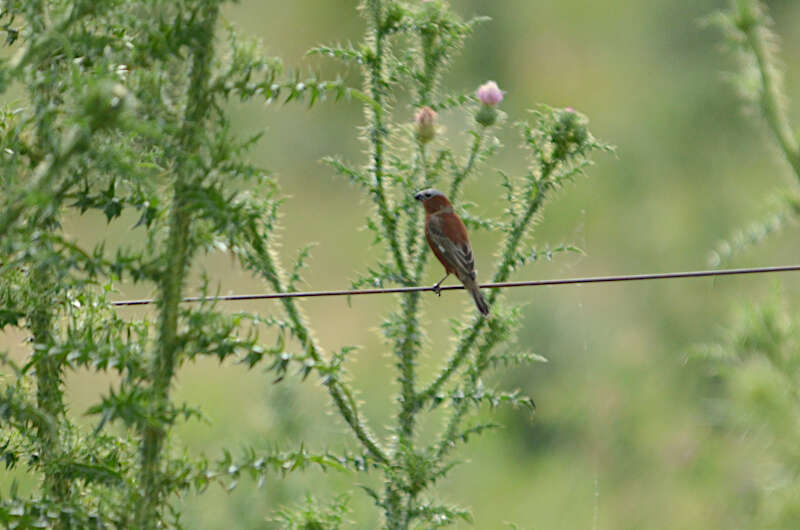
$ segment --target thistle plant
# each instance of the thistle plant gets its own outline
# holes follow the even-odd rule
[[[441,187],[455,205],[460,205],[463,187],[500,147],[494,132],[505,120],[497,107],[504,97],[495,81],[483,85],[475,94],[449,94],[440,81],[450,58],[482,19],[461,20],[444,1],[398,2],[367,0],[360,7],[368,27],[364,42],[354,47],[317,47],[312,52],[362,66],[364,86],[358,97],[364,104],[366,119],[363,137],[370,159],[363,167],[332,157],[325,160],[338,173],[346,177],[372,201],[373,211],[365,224],[386,252],[385,257],[353,282],[354,287],[388,285],[415,286],[425,284],[424,268],[430,254],[424,242],[420,209],[413,199],[415,192],[428,187]],[[394,356],[399,388],[392,438],[380,442],[350,406],[349,415],[360,419],[355,433],[384,477],[383,491],[365,488],[383,514],[385,526],[391,529],[445,526],[460,518],[469,520],[469,511],[437,502],[434,487],[452,468],[455,448],[494,425],[474,422],[472,414],[485,403],[492,407],[505,403],[534,410],[532,398],[488,387],[483,378],[499,365],[526,363],[543,358],[508,346],[521,317],[520,309],[504,303],[500,291],[494,290],[486,295],[492,311],[487,318],[470,310],[456,334],[456,346],[434,375],[418,373],[418,359],[426,346],[421,292],[399,295],[396,310],[387,315],[380,328]],[[531,230],[547,199],[588,165],[590,151],[606,148],[589,134],[585,117],[570,109],[553,109],[542,105],[531,113],[534,120],[517,124],[530,163],[526,175],[514,177],[500,173],[507,208],[498,218],[484,218],[460,208],[458,213],[472,230],[490,229],[503,235],[491,281],[503,282],[535,256],[529,245]],[[457,155],[436,130],[435,119],[446,112],[468,116],[470,145],[464,157]],[[422,417],[438,407],[447,407],[441,431],[434,441],[423,443],[418,434]],[[412,102],[409,109],[394,107],[402,96]],[[337,359],[337,381],[343,364]]]
[[[171,399],[170,391],[177,369],[200,356],[233,357],[253,368],[266,359],[280,359],[286,322],[253,314],[224,314],[211,303],[192,308],[180,306],[187,289],[186,279],[199,254],[224,248],[247,267],[255,267],[274,226],[278,199],[274,182],[260,169],[246,162],[244,154],[260,137],[240,138],[233,132],[224,104],[233,100],[317,99],[328,94],[341,96],[341,85],[288,77],[282,82],[279,62],[259,56],[257,44],[242,39],[219,19],[222,2],[207,0],[174,2],[66,1],[3,1],[0,16],[14,59],[0,63],[0,91],[16,82],[26,90],[24,100],[2,109],[3,203],[0,216],[2,327],[23,329],[29,337],[29,358],[23,365],[4,354],[0,442],[6,467],[23,466],[41,482],[31,497],[19,497],[15,486],[0,504],[0,521],[9,526],[110,527],[152,528],[179,523],[180,513],[170,509],[176,494],[204,490],[210,482],[236,481],[242,472],[262,479],[267,473],[304,468],[311,464],[342,466],[342,460],[301,450],[264,454],[245,447],[239,459],[226,450],[217,461],[176,452],[170,434],[175,423],[199,415],[199,410]],[[96,427],[86,431],[75,424],[64,401],[64,373],[80,369],[117,374],[117,380],[88,412],[96,417]],[[119,282],[144,284],[155,291],[158,306],[153,318],[124,319],[110,307],[108,296]],[[107,240],[91,248],[60,230],[65,215],[98,216],[132,233],[124,242]],[[263,344],[257,333],[262,326],[278,329],[279,345]],[[271,370],[282,373],[287,363],[273,362]]]
[[[734,319],[715,342],[695,347],[691,356],[693,363],[706,371],[711,394],[706,402],[706,414],[714,428],[740,441],[748,455],[752,455],[752,470],[745,486],[750,490],[752,507],[748,511],[747,526],[755,528],[793,528],[800,524],[800,490],[796,478],[800,465],[797,449],[800,433],[798,422],[797,383],[800,355],[797,346],[800,331],[796,309],[784,295],[776,291],[767,300],[739,307]]]
[[[800,432],[798,424],[797,380],[800,355],[798,348],[798,325],[796,311],[782,293],[776,292],[766,301],[739,307],[736,319],[716,342],[696,347],[690,357],[706,369],[713,396],[707,409],[708,416],[716,427],[744,440],[749,454],[755,455],[753,505],[748,526],[756,528],[793,528],[800,524],[800,506],[796,479],[800,463],[796,449]],[[782,82],[782,72],[776,59],[777,37],[771,30],[772,23],[764,6],[756,0],[736,0],[728,11],[712,17],[725,29],[730,41],[739,52],[744,71],[736,78],[745,97],[756,104],[778,144],[782,156],[800,180],[800,146],[789,122]],[[793,183],[779,198],[779,207],[763,222],[755,222],[747,231],[741,231],[729,242],[725,242],[714,252],[717,263],[760,242],[796,218],[798,211],[797,185]]]
[[[800,182],[800,142],[790,122],[788,108],[789,101],[785,93],[783,78],[783,69],[778,57],[779,47],[779,38],[772,29],[773,23],[764,5],[759,0],[732,0],[730,10],[717,12],[706,21],[723,30],[728,45],[736,54],[741,70],[732,78],[742,98],[762,116],[781,153],[795,177],[789,185],[771,198],[770,210],[764,218],[755,221],[746,228],[738,230],[730,237],[718,244],[711,257],[712,264],[719,264],[763,241],[771,235],[780,231],[797,218],[800,208],[800,199],[797,186]]]

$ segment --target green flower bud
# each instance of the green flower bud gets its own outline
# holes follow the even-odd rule
[[[475,116],[476,122],[485,127],[489,127],[495,123],[497,119],[497,110],[495,107],[484,104],[482,104]]]

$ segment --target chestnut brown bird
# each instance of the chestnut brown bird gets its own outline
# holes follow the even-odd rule
[[[476,282],[476,276],[473,253],[464,223],[454,211],[452,204],[441,191],[434,189],[426,189],[415,194],[414,198],[422,203],[426,211],[425,228],[426,239],[433,252],[444,267],[446,272],[445,277],[434,285],[434,291],[439,294],[440,285],[451,274],[455,274],[472,296],[479,311],[484,315],[488,315],[489,308]]]

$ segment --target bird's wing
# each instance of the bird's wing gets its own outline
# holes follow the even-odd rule
[[[435,221],[429,222],[427,227],[431,245],[436,247],[437,253],[455,271],[457,276],[463,281],[463,275],[475,279],[474,262],[474,256],[463,223],[456,215],[451,215],[441,216]]]

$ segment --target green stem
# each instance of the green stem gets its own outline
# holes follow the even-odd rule
[[[523,215],[515,224],[511,234],[507,240],[502,255],[502,261],[493,278],[493,283],[503,282],[507,280],[512,270],[518,248],[534,216],[542,206],[547,192],[552,185],[548,180],[554,166],[544,168],[541,180],[533,183],[529,193],[532,197]],[[487,297],[490,304],[500,295],[499,290],[492,290]]]
[[[40,459],[43,465],[44,473],[43,489],[55,502],[64,501],[69,497],[71,487],[70,482],[58,468],[58,462],[61,451],[58,427],[62,421],[65,409],[63,401],[62,378],[62,368],[58,358],[49,355],[49,348],[53,343],[53,301],[49,296],[41,295],[36,298],[35,305],[30,315],[30,326],[34,347],[41,351],[34,351],[34,358],[38,357],[36,364],[37,398],[37,408],[51,418],[56,428],[49,425],[37,431],[40,445]],[[49,284],[52,275],[48,273],[48,265],[41,264],[32,269],[31,284],[36,289],[41,289]],[[45,287],[42,292],[46,293],[51,291]]]
[[[345,420],[359,440],[376,460],[387,464],[389,460],[385,453],[360,417],[355,401],[347,398],[349,393],[342,382],[337,377],[332,377],[327,384],[332,399]],[[316,364],[326,365],[319,347],[310,335],[308,328],[293,299],[282,299],[284,307],[292,323],[295,333],[302,344],[306,345],[307,351]]]
[[[412,437],[415,423],[416,399],[417,399],[415,387],[416,376],[415,372],[416,360],[421,344],[419,331],[420,327],[417,317],[419,310],[420,293],[410,293],[402,297],[402,330],[395,346],[400,374],[401,391],[399,396],[400,410],[398,417],[400,428],[398,442],[411,449],[413,445]],[[413,207],[410,214],[407,244],[408,256],[413,256],[421,238],[418,216],[419,208]],[[423,187],[427,187],[429,180],[426,145],[418,141],[418,157],[421,178],[419,184]],[[415,285],[419,283],[428,254],[424,247],[416,256],[411,280]]]
[[[367,4],[370,16],[370,34],[373,46],[372,53],[369,63],[369,70],[368,87],[371,99],[375,104],[367,106],[371,118],[369,139],[372,147],[372,165],[371,169],[373,180],[371,191],[384,227],[385,235],[390,247],[396,266],[404,284],[409,285],[409,276],[406,262],[397,233],[398,227],[396,218],[392,212],[384,185],[384,158],[386,129],[383,121],[385,88],[386,82],[383,76],[384,37],[382,27],[382,6],[381,0],[369,0]]]
[[[800,180],[800,147],[781,104],[782,97],[777,69],[772,63],[764,36],[766,29],[759,22],[746,26],[745,33],[747,41],[753,52],[759,70],[762,83],[761,98],[761,105],[766,119],[777,139],[780,147],[795,173]]]
[[[32,267],[30,283],[34,304],[29,316],[29,325],[34,347],[33,356],[36,360],[37,408],[52,419],[52,428],[38,429],[40,448],[40,458],[44,472],[43,489],[56,503],[68,500],[72,484],[60,468],[59,461],[62,451],[60,444],[60,434],[65,410],[62,385],[63,369],[58,358],[49,354],[54,343],[54,301],[51,296],[54,290],[52,267],[48,263],[50,248],[44,241],[38,250],[39,262]],[[66,149],[60,155],[58,151],[33,168],[33,194],[28,190],[22,190],[19,202],[14,201],[0,220],[0,233],[4,234],[17,220],[28,206],[28,197],[41,197],[40,193],[51,194],[57,174],[79,144],[76,139],[77,130],[73,130],[72,141],[64,141]],[[53,87],[38,83],[30,91],[30,97],[34,104],[36,116],[40,117],[37,123],[36,134],[37,143],[43,146],[55,146],[52,119],[53,113],[47,111],[54,103]],[[32,2],[28,18],[33,40],[46,32],[47,6],[43,1]],[[42,226],[52,225],[53,218],[49,218]]]
[[[396,344],[396,353],[398,357],[398,366],[400,373],[401,390],[399,400],[401,407],[398,418],[400,427],[398,443],[406,446],[409,450],[413,450],[413,434],[415,423],[416,399],[415,383],[416,377],[415,369],[417,356],[421,342],[419,336],[420,323],[417,318],[420,297],[418,292],[404,295],[402,303],[403,311],[402,318],[403,326]]]
[[[175,185],[167,244],[167,266],[163,272],[164,276],[160,283],[161,307],[159,322],[158,348],[151,367],[153,408],[149,424],[144,427],[141,450],[142,467],[141,478],[144,497],[139,505],[138,522],[143,528],[156,527],[156,511],[161,502],[162,492],[159,476],[160,459],[167,433],[167,429],[163,420],[169,414],[169,391],[181,346],[178,337],[178,315],[188,255],[187,239],[189,235],[190,214],[182,198],[185,192],[179,180]]]
[[[465,397],[457,403],[453,409],[445,429],[435,447],[436,462],[440,462],[455,446],[454,438],[456,437],[458,429],[463,418],[468,410],[469,400]]]
[[[386,507],[385,511],[386,525],[386,530],[407,530],[408,526],[408,518],[405,514],[405,510],[403,500],[404,495],[391,480],[387,480],[385,499]]]
[[[146,529],[155,528],[159,520],[159,510],[165,493],[160,471],[160,461],[168,430],[170,406],[169,393],[181,349],[181,343],[178,335],[179,305],[182,298],[183,284],[191,254],[190,241],[191,212],[188,202],[189,183],[197,177],[197,167],[190,162],[199,143],[199,138],[209,110],[209,94],[207,89],[213,52],[213,36],[218,14],[218,6],[205,6],[200,14],[198,31],[209,37],[195,48],[190,67],[186,109],[177,147],[178,152],[167,239],[165,243],[165,264],[159,284],[160,300],[157,349],[151,367],[151,417],[142,430],[140,479],[142,494],[136,514],[136,527]]]
[[[437,63],[434,50],[435,34],[429,30],[422,30],[420,33],[420,43],[422,51],[423,61],[423,74],[420,89],[419,87],[418,108],[431,103],[431,93],[436,83],[437,77]]]
[[[340,413],[352,430],[357,438],[377,461],[387,464],[390,460],[360,416],[355,401],[349,398],[351,394],[344,384],[336,377],[331,377],[326,384],[330,395]],[[257,261],[252,264],[269,281],[276,292],[284,292],[285,288],[277,262],[267,244],[267,238],[256,230],[251,228],[250,239]],[[296,304],[294,299],[284,297],[281,301],[292,325],[292,330],[297,338],[305,347],[308,354],[317,365],[322,366],[326,365],[322,351],[312,336],[309,327]]]
[[[474,168],[480,151],[481,144],[486,132],[486,127],[481,127],[479,132],[474,133],[474,138],[467,160],[463,169],[454,176],[449,195],[450,201],[454,203],[457,199],[460,188],[465,179],[467,178]]]
[[[468,410],[470,396],[474,395],[480,378],[489,366],[488,359],[491,351],[500,339],[500,337],[490,334],[483,343],[478,348],[478,354],[474,364],[469,369],[464,391],[464,398],[460,400],[454,408],[447,425],[438,442],[435,446],[436,459],[440,462],[455,445],[454,441],[457,435],[462,421]]]
[[[411,204],[408,210],[408,222],[406,234],[406,255],[413,260],[417,252],[417,248],[421,243],[422,240],[420,232],[420,212],[423,210],[416,205]],[[417,152],[414,160],[412,177],[416,186],[420,189],[424,189],[430,186],[429,174],[427,164],[427,151],[426,144],[417,141]],[[419,279],[415,269],[412,281],[416,284]],[[427,254],[426,249],[422,247],[421,254]],[[420,256],[416,255],[417,267],[419,263]],[[408,200],[414,202],[412,198]]]
[[[464,361],[470,349],[480,334],[486,322],[486,318],[481,315],[474,317],[468,328],[468,332],[464,334],[458,344],[454,353],[448,360],[444,368],[429,386],[420,392],[417,402],[420,409],[437,396],[443,386]]]
[[[371,191],[378,210],[398,273],[406,285],[411,285],[414,279],[410,275],[397,233],[397,219],[391,212],[384,187],[384,142],[386,131],[383,121],[386,82],[383,77],[384,41],[382,26],[382,0],[367,0],[368,16],[370,20],[370,36],[373,47],[369,64],[368,90],[375,105],[369,107],[370,117],[370,135],[373,182]],[[395,346],[401,383],[398,442],[399,450],[395,451],[393,466],[403,467],[402,455],[411,450],[414,423],[415,379],[414,369],[415,359],[419,346],[416,317],[419,296],[414,295],[403,296],[403,328]],[[392,480],[387,480],[385,503],[387,529],[406,529],[408,516],[404,512],[403,493],[395,487]],[[414,248],[409,239],[406,247]],[[416,230],[411,226],[410,232]]]
[[[418,320],[420,293],[410,293],[402,297],[402,329],[395,345],[395,353],[398,359],[398,367],[400,374],[401,391],[398,399],[400,406],[398,417],[398,446],[404,449],[395,453],[395,467],[405,468],[404,458],[407,452],[414,452],[414,442],[413,437],[418,409],[416,387],[416,362],[421,346],[420,324]],[[407,240],[408,257],[415,256],[411,282],[418,286],[429,252],[422,246],[417,254],[415,249],[422,239],[420,228],[419,215],[420,208],[412,207],[409,217]],[[387,486],[387,499],[396,498],[397,503],[386,502],[392,508],[387,511],[387,521],[391,521],[390,528],[408,528],[411,518],[411,514],[416,498],[415,494],[406,494],[405,504],[401,503],[403,494]],[[418,141],[418,164],[420,168],[418,186],[425,189],[431,185],[428,167],[426,145]]]

